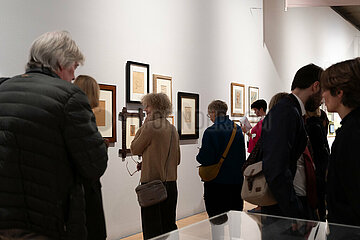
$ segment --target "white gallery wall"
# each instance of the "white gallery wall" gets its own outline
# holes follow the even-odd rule
[[[214,99],[223,99],[230,105],[230,82],[245,84],[246,90],[246,111],[248,111],[248,86],[260,87],[260,97],[269,101],[274,94],[280,91],[289,91],[292,78],[298,68],[311,62],[326,67],[334,62],[354,57],[358,31],[329,8],[292,8],[285,12],[282,0],[266,0],[264,6],[262,0],[80,0],[76,1],[34,0],[30,1],[14,0],[2,0],[0,11],[0,76],[11,76],[23,72],[32,40],[44,32],[55,30],[68,30],[76,41],[86,57],[85,65],[79,68],[75,74],[87,74],[93,76],[99,83],[117,85],[117,115],[125,105],[125,65],[127,60],[150,64],[150,89],[152,89],[152,74],[171,76],[173,80],[173,106],[176,124],[177,122],[177,91],[196,93],[200,94],[200,140],[181,141],[181,161],[178,171],[178,186],[179,194],[177,216],[181,218],[203,211],[204,207],[202,196],[203,188],[197,173],[195,157],[201,144],[202,133],[210,123],[206,116],[207,104]],[[133,162],[128,158],[124,162],[118,155],[118,151],[121,146],[121,123],[117,122],[118,141],[109,149],[109,158],[108,167],[102,179],[104,203],[108,234],[108,239],[117,239],[141,231],[140,211],[134,190],[139,181],[139,173],[130,177],[125,168],[126,161]]]

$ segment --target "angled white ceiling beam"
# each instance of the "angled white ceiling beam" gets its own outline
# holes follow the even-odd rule
[[[360,0],[285,0],[285,8],[298,7],[324,7],[329,6],[327,7],[334,6],[349,6],[360,5]]]

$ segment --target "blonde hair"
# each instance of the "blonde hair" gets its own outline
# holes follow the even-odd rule
[[[152,107],[155,116],[157,115],[161,117],[168,117],[168,116],[172,111],[172,105],[169,98],[166,94],[162,93],[152,93],[145,95],[141,100],[141,102],[144,107],[148,106]]]
[[[70,67],[73,63],[83,64],[84,60],[84,57],[74,40],[72,40],[71,35],[66,31],[56,31],[45,33],[38,37],[32,44],[30,51],[29,60],[26,68],[28,69],[36,67],[47,67],[56,72],[60,70],[60,66],[66,69]]]
[[[80,75],[75,79],[74,84],[77,85],[81,90],[85,91],[84,92],[87,96],[88,97],[91,108],[94,108],[99,106],[99,102],[100,88],[96,80],[90,76],[86,75]]]
[[[280,92],[276,94],[271,98],[269,105],[269,112],[273,106],[274,107],[281,99],[282,99],[289,95],[288,93],[284,92]]]

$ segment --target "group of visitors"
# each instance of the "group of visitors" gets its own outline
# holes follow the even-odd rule
[[[249,145],[250,153],[261,137],[258,148],[260,152],[258,161],[262,161],[264,175],[277,204],[253,209],[264,214],[311,220],[327,220],[331,223],[336,223],[360,226],[360,208],[357,203],[360,199],[360,180],[357,172],[360,168],[355,149],[360,142],[356,136],[360,128],[356,125],[359,120],[358,112],[360,105],[360,57],[335,64],[325,70],[313,64],[307,65],[299,69],[295,75],[291,88],[291,93],[278,93],[271,100],[268,114],[266,114],[266,104],[263,99],[255,102],[251,106],[261,121],[249,131],[244,131],[249,137]],[[243,177],[235,176],[241,174],[241,168],[245,161],[245,148],[242,133],[238,132],[239,141],[235,141],[230,149],[229,154],[215,179],[209,182],[204,182],[204,200],[209,217],[214,216],[214,210],[218,210],[217,214],[227,211],[242,208],[242,202],[233,203],[232,199],[239,199]],[[217,99],[208,106],[209,115],[216,114],[211,120],[215,123],[205,131],[202,141],[202,146],[196,160],[203,165],[210,165],[216,163],[220,158],[231,135],[232,123],[226,114],[227,107],[224,101],[222,110],[212,108],[215,102],[222,102]],[[286,239],[295,235],[306,236],[307,232],[302,232],[293,225],[285,224],[286,220],[267,218],[262,223],[262,239],[273,239],[274,236]],[[325,113],[319,107],[323,97],[328,111],[340,113],[342,127],[337,130],[337,135],[330,154],[327,138],[328,121]],[[331,226],[328,239],[348,239],[352,237],[359,238],[359,231],[347,231],[340,227]],[[218,189],[217,193],[209,194],[210,189]],[[230,181],[231,175],[241,182]],[[225,176],[229,178],[227,182],[223,180]],[[218,205],[213,205],[214,200]],[[328,213],[326,218],[326,209]]]
[[[96,126],[94,113],[99,105],[99,85],[91,76],[81,75],[76,78],[74,73],[78,65],[84,63],[84,56],[66,31],[44,33],[33,42],[25,73],[14,77],[0,80],[0,239],[106,239],[106,228],[102,200],[100,179],[107,166],[107,141],[103,139]],[[266,101],[261,99],[250,105],[260,120],[249,132],[232,122],[227,114],[228,107],[224,101],[214,100],[208,106],[208,116],[213,124],[204,131],[202,145],[195,159],[203,166],[215,165],[221,158],[225,159],[217,175],[213,180],[204,182],[204,200],[207,213],[211,217],[233,210],[243,211],[241,192],[243,180],[242,169],[246,161],[244,133],[249,137],[249,153],[255,148],[261,151],[258,161],[262,161],[264,175],[277,204],[270,206],[262,206],[257,210],[265,214],[312,220],[327,220],[332,223],[360,226],[360,176],[358,172],[360,168],[356,149],[360,144],[360,57],[335,64],[325,70],[313,64],[306,65],[297,71],[293,80],[290,93],[277,93],[270,102],[268,114]],[[131,144],[131,154],[142,156],[142,162],[137,165],[137,169],[141,170],[140,185],[159,179],[164,183],[167,193],[166,200],[151,206],[141,208],[142,227],[145,240],[176,229],[177,182],[177,168],[180,163],[180,145],[177,130],[166,118],[172,111],[171,101],[164,93],[152,93],[143,97],[142,102],[147,116]],[[329,112],[337,112],[342,119],[341,126],[337,131],[335,140],[330,151],[326,138],[328,121],[319,107],[323,97]],[[286,231],[289,226],[266,218],[262,223],[262,237],[270,240],[274,234]],[[345,232],[340,227],[331,227],[329,239],[360,237],[359,231]],[[226,223],[226,217],[212,224]],[[292,233],[301,231],[292,225]]]

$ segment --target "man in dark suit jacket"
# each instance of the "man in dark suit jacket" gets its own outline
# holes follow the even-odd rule
[[[272,215],[277,215],[295,218],[308,218],[308,207],[306,202],[301,197],[297,196],[294,186],[294,179],[297,169],[297,161],[306,148],[307,142],[307,135],[304,127],[303,116],[305,113],[305,108],[308,110],[315,110],[320,104],[321,100],[320,77],[323,69],[313,64],[309,64],[299,69],[295,76],[291,87],[292,93],[280,100],[278,104],[273,107],[263,122],[262,135],[263,139],[262,150],[262,154],[263,168],[266,179],[273,194],[278,203],[272,206],[263,207],[261,212]],[[306,186],[299,186],[303,189]]]

